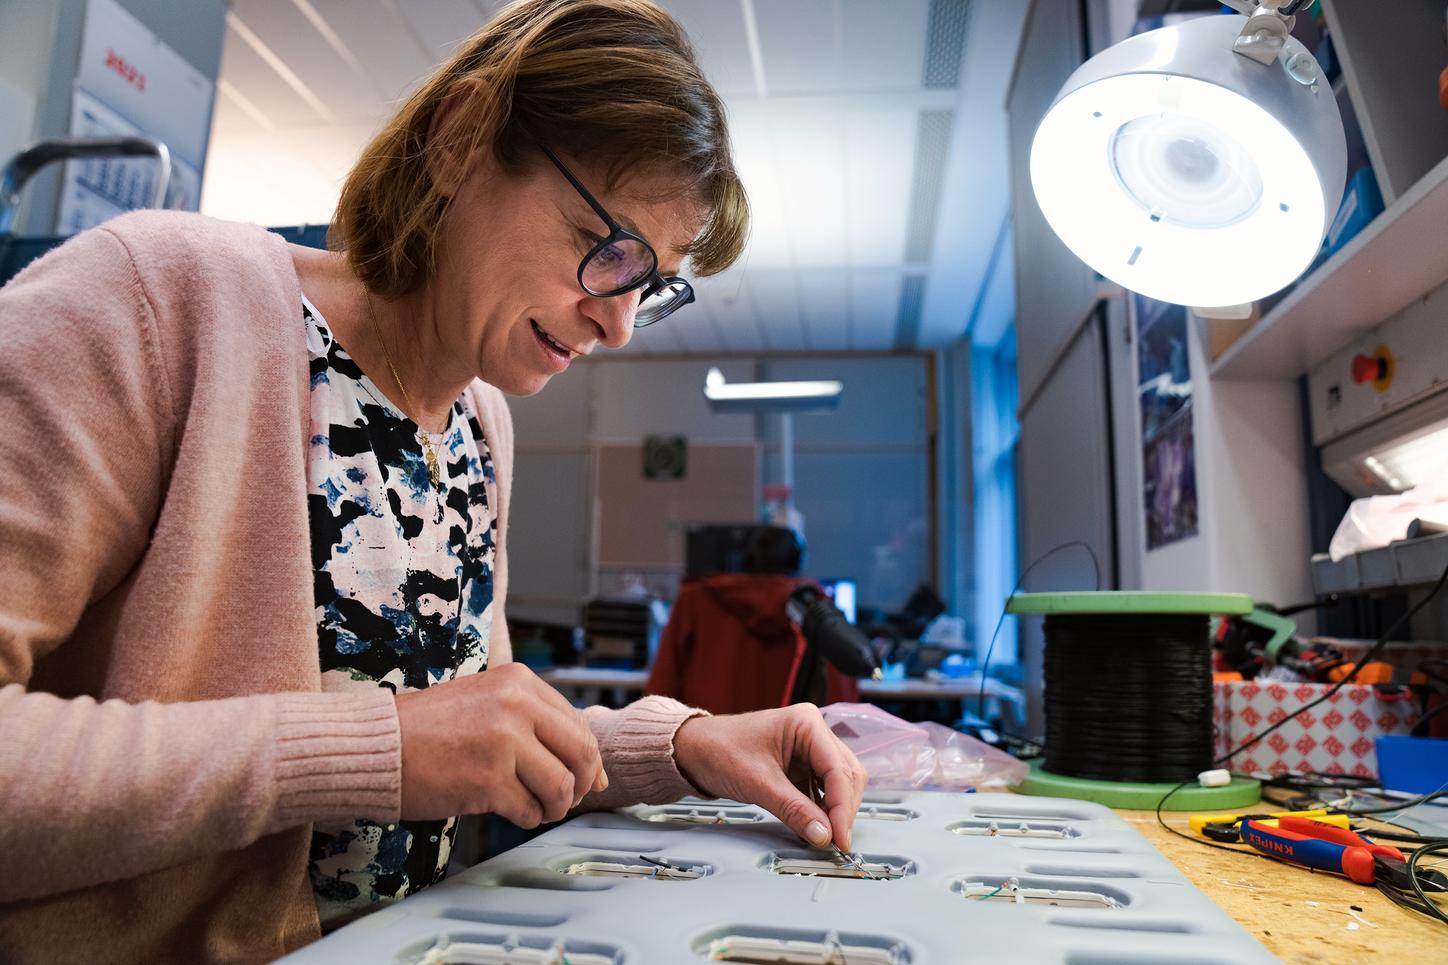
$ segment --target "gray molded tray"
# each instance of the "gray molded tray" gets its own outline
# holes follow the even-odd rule
[[[282,961],[401,964],[420,960],[428,949],[459,941],[530,953],[508,961],[565,961],[559,954],[539,959],[537,949],[553,948],[613,965],[679,965],[706,960],[711,939],[740,935],[872,948],[899,965],[930,965],[974,961],[1108,965],[1245,965],[1278,961],[1110,809],[1092,803],[1001,794],[871,793],[856,825],[854,848],[867,859],[909,860],[908,875],[891,881],[783,876],[769,869],[771,855],[805,855],[801,841],[765,812],[727,802],[732,820],[751,812],[759,821],[724,825],[679,824],[647,820],[663,809],[646,806],[576,817],[525,844],[337,931]],[[560,871],[575,861],[603,859],[639,865],[641,855],[675,864],[708,867],[704,877],[682,881],[581,877]],[[997,886],[1012,878],[1022,887],[1109,895],[1113,907],[1071,907],[973,899],[962,894],[962,881]],[[955,828],[1010,827],[1023,821],[1061,837],[965,835]],[[873,801],[884,817],[868,816]],[[698,803],[707,812],[722,803]]]

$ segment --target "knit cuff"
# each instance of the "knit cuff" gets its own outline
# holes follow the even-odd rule
[[[701,796],[702,792],[687,781],[677,768],[674,758],[674,736],[685,721],[698,716],[709,716],[707,711],[689,707],[672,699],[655,695],[645,697],[620,710],[600,714],[594,709],[585,715],[599,742],[601,757],[610,782],[609,788],[590,803],[593,807],[616,807],[641,803],[650,804],[670,803],[686,796]]]
[[[277,695],[277,738],[275,764],[276,807],[280,828],[331,820],[362,818],[380,822],[399,821],[401,806],[401,736],[393,693],[383,688],[360,688],[338,693],[290,693]]]

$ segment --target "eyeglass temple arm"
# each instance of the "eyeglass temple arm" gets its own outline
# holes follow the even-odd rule
[[[611,231],[620,230],[622,226],[617,223],[549,147],[539,144],[540,148],[565,177],[596,214],[604,221]]]

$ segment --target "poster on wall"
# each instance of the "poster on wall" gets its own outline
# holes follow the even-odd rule
[[[1155,549],[1198,534],[1198,517],[1187,313],[1186,307],[1154,301],[1138,295],[1135,299],[1138,334],[1138,391],[1142,440],[1144,499],[1147,549]]]
[[[169,151],[173,168],[169,207],[193,211],[199,208],[200,183],[214,97],[214,83],[113,0],[88,0],[79,62],[72,95],[70,134],[76,137],[141,135],[163,141]],[[150,158],[119,160],[93,160],[67,163],[56,227],[57,233],[67,235],[95,225],[121,212],[149,205],[158,163]]]

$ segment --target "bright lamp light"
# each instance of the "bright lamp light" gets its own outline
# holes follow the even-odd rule
[[[1255,16],[1209,16],[1135,36],[1102,52],[1073,72],[1039,126],[1031,149],[1030,170],[1035,196],[1048,223],[1066,245],[1093,269],[1124,287],[1160,301],[1208,307],[1237,305],[1257,300],[1290,284],[1310,266],[1341,200],[1346,173],[1345,137],[1335,98],[1310,53],[1288,34],[1292,20],[1273,8],[1256,8]]]

